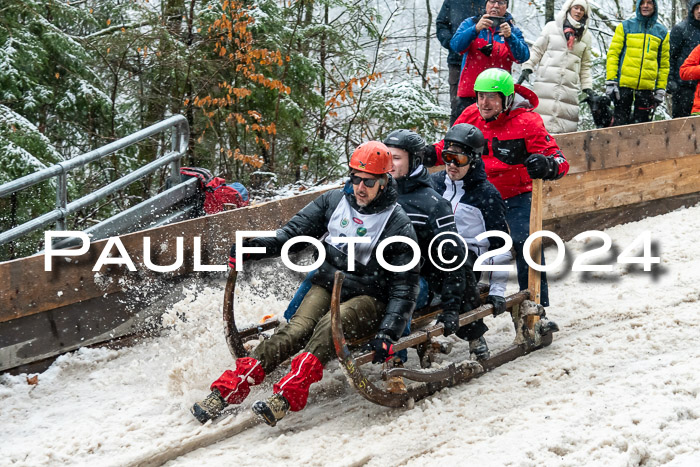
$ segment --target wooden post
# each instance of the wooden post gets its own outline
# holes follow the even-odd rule
[[[530,235],[542,229],[542,209],[543,183],[542,179],[534,179],[532,185],[532,196],[529,231]],[[541,273],[530,267],[528,279],[528,288],[530,292],[530,299],[538,304],[540,303],[541,281]],[[542,241],[540,237],[537,240],[533,241],[530,247],[530,256],[536,264],[541,264],[541,249]],[[527,325],[532,330],[539,319],[539,316],[527,316]]]

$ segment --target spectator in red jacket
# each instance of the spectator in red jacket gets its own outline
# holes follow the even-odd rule
[[[680,77],[682,80],[689,81],[700,80],[700,45],[697,45],[692,51],[680,67],[679,72]],[[696,88],[692,106],[691,115],[700,115],[700,81]]]
[[[466,107],[476,102],[476,97],[474,91],[474,83],[478,75],[483,71],[490,68],[501,68],[510,72],[513,63],[522,63],[528,60],[530,56],[530,52],[521,32],[514,24],[512,15],[507,12],[508,0],[487,0],[485,6],[486,14],[465,19],[454,34],[450,42],[451,49],[462,55],[462,66],[457,93],[458,99],[452,109],[451,120],[451,125]]]
[[[534,111],[538,104],[538,98],[531,90],[515,84],[509,72],[495,68],[484,71],[478,76],[474,85],[475,92],[478,96],[477,103],[466,108],[454,124],[469,123],[481,130],[487,143],[482,159],[484,163],[488,179],[500,192],[506,205],[506,217],[516,252],[516,261],[520,290],[528,288],[528,267],[523,256],[523,245],[529,234],[529,217],[531,205],[532,179],[556,180],[568,173],[569,165],[553,138],[545,129],[541,116]],[[426,157],[437,161],[438,165],[444,164],[441,157],[444,142],[440,141],[433,146],[435,153]],[[542,272],[541,305],[549,306],[546,274]]]

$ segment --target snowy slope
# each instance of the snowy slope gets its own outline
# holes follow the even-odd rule
[[[550,347],[503,366],[477,380],[441,392],[417,404],[412,410],[388,409],[370,404],[348,387],[336,363],[331,364],[322,381],[313,387],[309,405],[303,412],[291,414],[275,428],[259,425],[176,459],[168,465],[408,465],[610,465],[652,465],[700,466],[700,242],[700,205],[606,230],[620,251],[645,230],[650,231],[662,263],[655,274],[616,264],[613,273],[572,274],[570,261],[563,264],[569,270],[549,279],[552,302],[547,314],[562,327]],[[208,384],[232,363],[224,341],[220,313],[223,291],[220,283],[208,286],[174,306],[165,317],[171,328],[162,337],[148,339],[129,349],[84,349],[62,357],[31,386],[26,375],[0,377],[0,458],[3,465],[49,465],[62,464],[123,465],[171,452],[184,444],[248,425],[250,403],[270,393],[270,384],[284,373],[278,369],[267,384],[255,390],[240,412],[217,424],[201,426],[189,415],[188,406],[208,393]],[[298,278],[270,262],[240,277],[239,323],[254,322],[271,311],[280,315]],[[513,335],[509,318],[488,319],[491,350],[506,347]],[[595,245],[567,242],[567,260]],[[453,357],[464,355],[465,345],[459,343]],[[547,257],[551,262],[557,252],[548,248]]]

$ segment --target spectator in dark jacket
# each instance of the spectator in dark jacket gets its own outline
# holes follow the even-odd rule
[[[462,68],[462,59],[459,53],[451,49],[450,42],[453,36],[463,21],[467,18],[479,15],[483,13],[485,5],[485,0],[445,0],[436,19],[436,31],[437,37],[443,47],[448,50],[447,62],[449,71],[448,80],[450,92],[450,99],[451,109],[454,110],[457,103],[457,92],[459,81],[460,72]],[[453,118],[449,125],[453,124],[454,118]]]
[[[463,55],[462,68],[458,89],[458,101],[451,116],[453,123],[465,108],[476,102],[476,94],[474,90],[474,83],[477,77],[481,72],[491,68],[499,68],[510,72],[513,63],[522,63],[530,59],[530,52],[521,32],[513,23],[513,17],[507,12],[508,0],[487,0],[485,8],[487,13],[481,17],[477,16],[466,19],[460,26],[450,42],[451,49]]]
[[[255,402],[252,410],[273,427],[289,411],[299,411],[305,407],[310,385],[322,379],[324,365],[335,356],[329,312],[335,271],[342,271],[346,277],[342,288],[340,312],[346,334],[355,338],[376,334],[370,343],[375,353],[374,363],[383,363],[392,352],[392,342],[398,340],[412,316],[418,291],[418,264],[405,272],[392,272],[378,263],[376,248],[386,238],[401,236],[417,241],[415,232],[407,215],[397,202],[398,195],[395,182],[388,173],[392,168],[392,157],[387,147],[379,142],[371,141],[357,147],[350,160],[352,191],[334,190],[322,194],[298,213],[272,237],[255,238],[243,246],[265,247],[265,253],[236,253],[236,245],[232,248],[230,264],[235,266],[237,260],[248,260],[279,256],[284,244],[293,237],[308,236],[324,240],[325,259],[312,279],[313,285],[289,323],[255,348],[249,357],[237,358],[235,370],[228,370],[211,385],[211,395],[191,408],[194,416],[203,423],[219,415],[228,404],[240,404],[249,394],[251,385],[261,384],[267,374],[287,359],[297,354],[291,361],[291,371],[273,386],[273,395],[266,400]],[[400,266],[411,264],[414,255],[411,247],[403,242],[394,242],[385,248],[384,256],[389,265]],[[354,245],[355,262],[348,266],[348,243],[339,240],[344,237],[366,237],[370,242]]]
[[[673,27],[670,34],[670,69],[667,90],[672,96],[672,117],[677,118],[690,116],[693,105],[694,96],[698,81],[683,81],[679,75],[679,69],[696,46],[700,45],[700,0],[689,0],[688,5],[688,17]]]

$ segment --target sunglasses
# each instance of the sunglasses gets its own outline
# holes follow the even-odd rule
[[[474,157],[474,154],[468,154],[447,150],[443,150],[442,157],[446,165],[453,164],[458,167],[463,167],[469,165],[472,161]]]
[[[350,174],[350,181],[351,181],[353,185],[358,185],[362,182],[364,183],[366,187],[370,188],[374,187],[377,182],[379,182],[380,179],[363,178],[359,176],[352,174]]]

